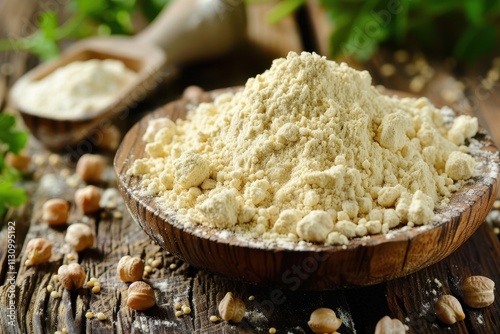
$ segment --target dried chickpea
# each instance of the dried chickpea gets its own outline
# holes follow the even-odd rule
[[[182,308],[182,312],[187,315],[188,314],[192,313],[191,312],[191,308],[188,306],[183,306]]]
[[[118,275],[123,282],[133,282],[141,280],[144,270],[145,266],[143,260],[137,257],[132,257],[127,255],[122,257],[118,262],[117,271]]]
[[[218,308],[221,318],[227,321],[232,321],[238,323],[243,319],[245,312],[245,306],[243,302],[238,298],[233,296],[232,292],[228,292],[219,304]]]
[[[328,308],[318,308],[312,312],[308,324],[312,331],[317,334],[330,333],[336,332],[336,330],[342,325],[342,320],[338,318],[333,310]]]
[[[465,315],[463,311],[462,307],[458,299],[451,295],[444,295],[439,298],[434,307],[436,315],[439,320],[445,324],[449,325],[453,325],[458,321],[465,319]]]
[[[110,125],[98,130],[100,132],[100,136],[101,140],[96,143],[98,148],[103,150],[112,151],[116,151],[119,145],[121,137],[121,133],[119,129],[114,125]]]
[[[101,189],[94,186],[90,185],[83,188],[76,190],[75,195],[75,202],[78,208],[85,214],[94,212],[99,210],[100,208],[101,193]]]
[[[30,240],[27,245],[26,250],[28,261],[30,261],[31,265],[44,263],[49,261],[51,257],[52,253],[52,244],[48,240],[41,238],[36,238]]]
[[[85,282],[85,273],[79,263],[72,263],[68,265],[62,265],[58,270],[58,275],[62,286],[66,289],[71,290],[75,290],[82,287]]]
[[[86,313],[85,316],[87,319],[92,319],[94,316],[93,312],[90,312],[90,311]]]
[[[129,286],[128,290],[127,305],[131,308],[135,310],[145,310],[150,308],[156,304],[154,292],[151,286],[146,283],[142,281],[136,281]]]
[[[48,285],[46,288],[46,289],[48,292],[52,292],[54,288],[52,285]]]
[[[60,298],[60,295],[58,291],[52,291],[50,295],[51,297],[55,299]]]
[[[76,172],[84,182],[92,183],[96,183],[102,181],[102,176],[106,167],[106,161],[104,157],[100,155],[89,154],[85,154],[80,157],[77,163]]]
[[[70,246],[76,251],[79,252],[84,250],[93,246],[94,242],[94,234],[92,230],[88,225],[81,223],[74,223],[69,226],[66,232],[65,238],[65,242]]]
[[[48,224],[53,226],[66,224],[68,218],[69,212],[69,205],[67,201],[61,199],[53,198],[55,199],[50,199],[45,202],[42,208],[42,220]]]
[[[105,320],[106,319],[106,315],[104,313],[100,312],[98,313],[97,314],[97,319],[101,321]]]
[[[484,276],[470,276],[465,279],[461,284],[460,289],[461,294],[464,301],[468,306],[475,308],[482,308],[491,305],[494,301],[495,296],[494,295],[495,282],[492,280]]]
[[[179,310],[180,311],[176,311],[175,314],[176,317],[181,317],[183,314],[183,312]]]
[[[101,289],[101,286],[99,285],[94,285],[96,286],[92,287],[92,292],[95,293],[100,293]]]
[[[210,316],[209,321],[213,323],[217,322],[218,320],[219,322],[219,318],[215,315],[211,315],[213,316]]]
[[[158,268],[161,264],[161,260],[159,259],[155,259],[157,260],[153,260],[151,264],[153,266],[151,267]]]
[[[376,326],[375,330],[375,334],[385,334],[389,333],[394,334],[405,334],[406,332],[405,328],[402,322],[398,319],[392,319],[388,316],[385,316],[379,320]]]
[[[14,168],[20,172],[23,173],[27,171],[30,163],[31,161],[31,157],[23,153],[16,155],[9,152],[6,156],[5,160],[8,165]]]

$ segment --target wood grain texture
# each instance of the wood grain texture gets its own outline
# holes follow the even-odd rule
[[[115,158],[115,168],[119,188],[131,213],[149,236],[164,248],[196,267],[256,284],[269,284],[283,288],[319,290],[368,285],[403,276],[435,263],[446,257],[470,237],[484,220],[493,203],[498,187],[498,155],[481,153],[497,151],[486,135],[478,133],[477,138],[484,146],[480,152],[471,151],[483,169],[473,182],[454,194],[450,201],[450,206],[436,211],[446,221],[397,233],[391,233],[390,237],[375,235],[367,239],[354,239],[345,247],[312,245],[299,250],[255,246],[234,237],[220,238],[215,230],[202,227],[190,229],[177,222],[173,214],[167,213],[156,204],[154,197],[139,195],[137,191],[139,186],[138,178],[128,176],[127,172],[134,160],[144,157],[145,144],[141,139],[151,118],[168,117],[174,120],[185,117],[186,111],[193,106],[187,101],[178,99],[144,118],[126,134]],[[305,280],[298,283],[290,275],[294,268],[306,268],[314,268]],[[217,95],[231,89],[204,93],[202,100],[211,100]]]

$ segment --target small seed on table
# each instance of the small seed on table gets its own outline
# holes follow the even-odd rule
[[[102,321],[106,319],[106,315],[104,313],[100,312],[97,314],[97,316],[98,320]]]
[[[176,317],[181,317],[183,315],[182,311],[176,311],[175,314]]]
[[[216,315],[212,315],[212,317],[211,315],[209,319],[210,321],[210,322],[214,323],[218,321],[219,321],[219,319]]]
[[[191,312],[191,308],[187,306],[183,306],[182,308],[182,312],[187,315],[188,314],[192,313]]]
[[[85,315],[86,318],[88,319],[92,319],[94,316],[93,312],[87,312]]]

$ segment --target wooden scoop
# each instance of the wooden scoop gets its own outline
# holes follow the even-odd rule
[[[126,118],[125,109],[133,103],[143,98],[161,80],[160,75],[162,67],[179,65],[183,63],[221,54],[229,50],[243,36],[245,29],[245,16],[242,1],[205,0],[176,0],[169,5],[149,27],[133,37],[91,38],[77,42],[54,61],[41,64],[20,78],[13,87],[10,96],[10,105],[19,111],[32,134],[49,148],[57,150],[70,146],[74,146],[92,132],[109,125],[110,119],[123,112]],[[77,118],[71,117],[71,110],[66,111],[70,117],[62,119],[54,119],[37,112],[21,108],[17,100],[23,97],[23,88],[27,82],[42,79],[57,69],[74,61],[81,61],[89,59],[114,59],[122,61],[126,67],[137,73],[137,77],[122,91],[113,102],[104,108]]]

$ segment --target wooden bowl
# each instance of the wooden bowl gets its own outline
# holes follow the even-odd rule
[[[425,226],[391,232],[388,236],[382,235],[354,239],[346,246],[309,245],[291,249],[261,245],[240,240],[233,236],[222,238],[215,230],[201,227],[187,228],[176,221],[175,214],[163,211],[155,203],[155,197],[140,196],[132,191],[139,185],[139,177],[129,177],[126,173],[134,160],[144,157],[144,143],[141,139],[151,118],[168,117],[174,120],[184,116],[193,103],[185,100],[177,100],[146,116],[127,133],[116,155],[114,164],[120,190],[134,219],[153,240],[166,250],[180,257],[193,266],[234,278],[257,284],[273,285],[280,288],[318,290],[370,285],[409,274],[439,261],[454,251],[473,234],[483,222],[493,203],[498,188],[499,160],[497,150],[488,136],[482,131],[475,138],[481,142],[481,149],[472,153],[481,166],[481,174],[473,178],[471,184],[452,195],[449,207],[435,211],[442,218],[441,222]],[[211,101],[216,95],[229,90],[219,90],[203,93],[201,101]]]

